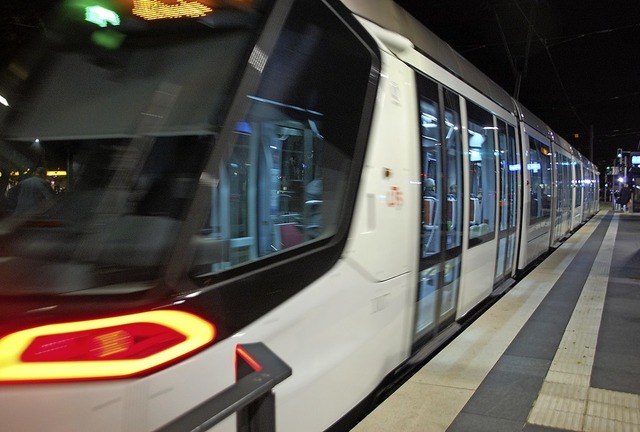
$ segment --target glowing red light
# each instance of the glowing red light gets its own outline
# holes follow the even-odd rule
[[[237,355],[241,357],[254,371],[258,372],[262,370],[262,366],[243,348],[241,346],[237,346],[236,351]],[[236,368],[237,370],[237,365]]]
[[[36,337],[24,351],[21,357],[22,362],[46,362],[69,361],[106,360],[121,359],[138,359],[147,357],[176,345],[184,341],[186,337],[172,329],[159,324],[142,322],[126,324],[119,326],[41,336]]]
[[[185,312],[169,310],[155,310],[149,312],[98,319],[45,325],[23,330],[7,335],[0,339],[0,382],[26,382],[58,380],[121,378],[147,372],[172,362],[209,344],[215,337],[216,331],[213,325],[199,317]]]

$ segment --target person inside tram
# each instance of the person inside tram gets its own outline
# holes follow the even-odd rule
[[[451,200],[456,200],[457,198],[457,185],[455,184],[450,185],[447,198]]]
[[[427,178],[424,183],[423,199],[424,198],[430,198],[437,199],[437,194],[435,188],[435,181],[431,178]]]
[[[478,189],[476,196],[477,199],[481,201],[482,201],[483,193],[482,194],[482,189]]]

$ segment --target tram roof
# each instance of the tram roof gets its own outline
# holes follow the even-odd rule
[[[411,41],[418,50],[460,78],[510,111],[514,111],[514,100],[505,90],[489,78],[419,21],[392,0],[341,0],[352,12],[386,29],[399,34]]]
[[[448,44],[432,32],[423,24],[392,0],[341,0],[353,13],[366,19],[388,30],[396,33],[408,39],[414,47],[452,73],[508,110],[513,112],[517,110],[522,121],[543,134],[551,137],[554,132],[545,122],[517,101],[505,90],[489,78]],[[554,140],[571,153],[576,154],[572,146],[561,137],[555,135]]]

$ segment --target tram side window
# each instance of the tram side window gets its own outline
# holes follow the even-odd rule
[[[422,205],[421,209],[422,215],[422,231],[421,235],[422,243],[422,258],[441,252],[441,219],[443,199],[442,184],[442,176],[441,139],[438,101],[438,89],[436,83],[423,79],[420,83],[420,113],[421,147]]]
[[[211,188],[210,214],[204,232],[210,234],[202,241],[220,245],[219,251],[197,255],[192,271],[194,276],[219,271],[332,236],[336,233],[345,203],[348,182],[369,79],[371,54],[322,2],[298,2],[294,6],[263,71],[257,93],[245,96],[248,103],[247,114],[236,125],[231,155],[227,161],[220,162],[220,183]]]
[[[593,199],[592,193],[592,189],[591,185],[592,185],[591,173],[589,169],[585,169],[584,174],[584,178],[583,185],[584,193],[583,191],[584,196],[585,204],[590,204]]]
[[[513,126],[507,125],[504,121],[499,119],[497,122],[498,126],[499,166],[500,183],[501,187],[499,199],[500,225],[499,230],[503,231],[509,228],[515,228],[517,223],[517,196],[516,192],[517,184],[517,177],[519,169],[517,149],[515,139],[515,130]]]
[[[555,154],[555,160],[556,182],[556,209],[558,210],[556,214],[556,220],[560,220],[564,194],[565,184],[564,176],[564,172],[562,168],[562,155],[556,151]]]
[[[518,146],[516,140],[516,131],[513,126],[509,125],[507,130],[508,132],[508,141],[507,162],[509,169],[509,197],[508,201],[509,205],[509,227],[514,229],[517,225],[517,219],[518,197],[517,191],[518,183],[518,174],[521,170],[520,166]]]
[[[462,157],[463,157],[460,120],[460,100],[459,95],[444,88],[445,118],[445,128],[446,171],[447,201],[446,220],[447,236],[446,247],[448,250],[461,246],[462,242],[462,210],[463,206],[461,185],[463,184],[462,175]]]
[[[556,157],[557,187],[557,205],[559,218],[561,216],[563,211],[570,209],[571,191],[569,182],[571,178],[570,167],[570,160],[563,154],[557,151]]]
[[[468,103],[469,164],[470,170],[470,198],[469,207],[470,239],[474,239],[495,233],[496,180],[496,149],[493,116],[475,104]],[[478,244],[477,240],[473,244]]]
[[[563,176],[565,180],[565,186],[564,191],[565,195],[564,200],[563,210],[570,211],[571,209],[571,204],[572,196],[571,185],[572,173],[571,158],[563,155]]]
[[[446,89],[441,89],[444,103],[444,122],[441,116],[441,107],[439,103],[439,88],[434,82],[420,77],[419,81],[420,101],[421,148],[422,204],[421,212],[422,230],[422,258],[435,255],[442,250],[442,237],[445,237],[444,247],[449,250],[460,246],[462,237],[462,202],[459,198],[458,185],[462,185],[462,149],[460,132],[459,99],[458,95]],[[445,145],[441,145],[444,139]]]
[[[551,211],[551,152],[547,146],[532,137],[529,137],[529,163],[527,167],[530,178],[530,223],[538,218],[546,218],[550,217]]]
[[[576,166],[576,179],[574,185],[576,192],[576,197],[574,205],[574,209],[582,205],[582,186],[583,182],[582,173],[582,168],[578,162],[573,162]]]

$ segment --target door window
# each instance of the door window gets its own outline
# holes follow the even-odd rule
[[[472,103],[467,103],[468,117],[470,188],[469,217],[470,229],[469,235],[470,247],[494,238],[495,233],[496,181],[496,162],[495,127],[493,121],[493,116],[483,109]]]
[[[458,195],[458,185],[462,185],[462,156],[459,114],[459,96],[439,86],[432,81],[417,74],[419,94],[419,105],[422,191],[421,196],[421,253],[419,282],[417,293],[415,332],[414,341],[425,341],[454,318],[459,283],[462,228],[461,200]]]

